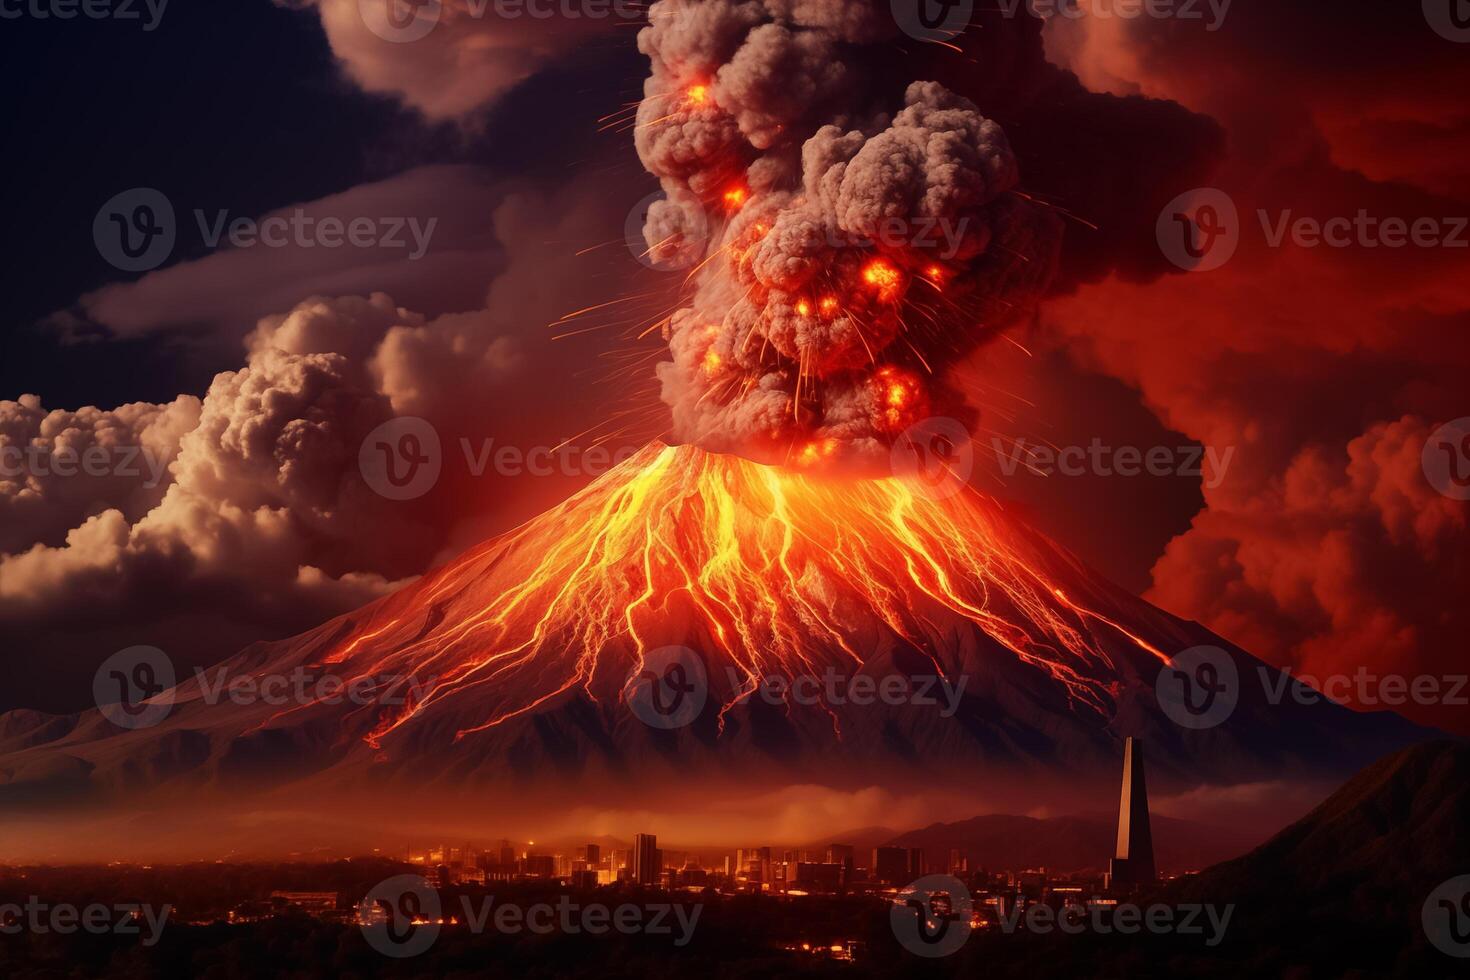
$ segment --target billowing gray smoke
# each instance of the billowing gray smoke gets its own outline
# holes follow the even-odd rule
[[[655,259],[681,265],[700,260],[692,302],[671,317],[665,329],[673,360],[658,366],[663,398],[673,409],[675,439],[803,464],[884,453],[896,434],[927,415],[962,412],[943,382],[946,365],[1032,306],[1052,276],[1061,237],[1060,220],[1017,193],[1018,167],[1004,131],[971,102],[934,81],[895,79],[892,65],[921,44],[900,34],[886,6],[853,0],[658,0],[638,43],[653,63],[638,116],[637,146],[645,167],[659,178],[667,197],[649,211],[643,235]]]

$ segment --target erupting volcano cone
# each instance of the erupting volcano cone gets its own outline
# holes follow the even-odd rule
[[[719,717],[743,701],[763,679],[859,672],[875,657],[903,649],[924,674],[951,679],[965,666],[955,657],[954,630],[965,629],[993,655],[1025,663],[1076,711],[1105,718],[1111,709],[1107,688],[1120,672],[1106,645],[1155,664],[1168,658],[1153,645],[1113,621],[1100,595],[1070,596],[1062,586],[1062,556],[1039,550],[972,494],[931,497],[919,482],[899,479],[825,481],[690,447],[654,445],[558,509],[478,549],[376,609],[321,658],[353,675],[426,674],[436,678],[436,688],[422,701],[382,720],[367,736],[375,744],[390,745],[395,734],[427,717],[454,717],[456,740],[472,738],[569,694],[614,702],[649,650],[677,643],[698,651],[712,676]]]
[[[991,501],[971,491],[936,498],[912,478],[822,478],[692,448],[654,444],[559,506],[461,556],[398,593],[291,640],[259,645],[173,691],[173,712],[156,727],[121,734],[93,712],[66,720],[15,719],[0,729],[0,766],[12,785],[79,761],[92,784],[209,781],[247,776],[277,784],[308,778],[355,784],[408,781],[461,787],[673,775],[752,772],[823,782],[967,778],[993,767],[1112,773],[1124,735],[1147,737],[1160,782],[1231,781],[1298,766],[1346,769],[1412,737],[1409,726],[1327,705],[1267,704],[1253,675],[1263,665],[1194,624],[1183,622],[1112,586]],[[1189,732],[1164,716],[1154,694],[1159,673],[1174,653],[1204,642],[1230,648],[1243,679],[1235,716],[1208,732]],[[679,728],[650,725],[626,704],[626,685],[671,644],[694,651],[708,680],[702,709]],[[207,687],[228,677],[331,676],[370,698],[317,697],[286,705],[211,699]]]

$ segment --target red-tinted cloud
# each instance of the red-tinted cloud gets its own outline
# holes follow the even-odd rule
[[[1416,5],[1343,7],[1241,3],[1216,33],[1179,22],[1082,18],[1048,25],[1050,52],[1095,87],[1174,99],[1223,123],[1229,148],[1212,183],[1230,194],[1240,212],[1241,249],[1223,268],[1138,284],[1111,278],[1049,307],[1046,328],[1082,364],[1132,384],[1165,424],[1209,445],[1236,448],[1233,466],[1220,487],[1205,489],[1206,507],[1156,564],[1151,597],[1173,611],[1203,621],[1250,650],[1317,675],[1356,672],[1449,675],[1464,672],[1467,507],[1434,491],[1420,469],[1423,442],[1438,423],[1470,413],[1462,382],[1470,368],[1470,249],[1456,248],[1270,245],[1268,229],[1301,217],[1452,218],[1470,213],[1463,175],[1465,126],[1463,51],[1431,32]],[[1435,703],[1401,709],[1422,721],[1470,731],[1466,708]]]
[[[388,0],[276,0],[283,5],[315,8],[328,40],[347,77],[366,91],[391,95],[434,119],[461,119],[499,99],[520,82],[595,35],[612,35],[642,17],[643,6],[630,0],[604,4],[568,4],[455,0],[411,4]],[[402,32],[383,17],[394,10]]]

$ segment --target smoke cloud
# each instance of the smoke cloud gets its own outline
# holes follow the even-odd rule
[[[604,295],[604,280],[637,268],[626,253],[609,252],[597,265],[575,255],[565,241],[592,241],[625,213],[605,183],[552,190],[524,181],[499,185],[488,211],[482,253],[501,258],[472,308],[431,317],[382,294],[305,297],[254,324],[236,369],[219,373],[202,397],[186,394],[166,403],[51,409],[36,394],[0,402],[0,631],[9,642],[0,659],[7,681],[0,710],[19,704],[68,711],[87,702],[95,664],[122,646],[145,643],[163,648],[181,665],[208,664],[262,638],[289,635],[372,600],[445,558],[562,498],[596,475],[583,468],[528,479],[498,472],[486,447],[519,451],[566,443],[599,417],[608,391],[585,380],[602,348],[595,337],[548,344],[546,324],[571,304],[589,305]],[[386,500],[363,480],[358,457],[365,436],[389,418],[422,417],[440,434],[444,473],[430,492],[414,500]],[[216,282],[217,264],[207,259],[172,267],[176,282]],[[573,444],[585,449],[596,433]]]
[[[1020,168],[1003,129],[974,103],[934,80],[895,85],[883,62],[894,57],[901,36],[886,8],[854,1],[663,3],[655,4],[638,43],[653,65],[638,114],[637,147],[645,167],[659,178],[667,199],[650,210],[644,236],[655,259],[678,264],[700,255],[693,296],[664,326],[672,359],[657,368],[664,400],[672,407],[675,439],[802,464],[877,455],[903,430],[931,414],[962,414],[961,402],[944,384],[945,369],[982,339],[1026,313],[1050,282],[1060,247],[1061,219],[1019,192]],[[715,229],[708,243],[696,237],[705,228]]]

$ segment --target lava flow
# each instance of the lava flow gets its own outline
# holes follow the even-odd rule
[[[1076,709],[1106,713],[1107,684],[1119,674],[1099,638],[1105,635],[1164,659],[1154,647],[1060,588],[1045,566],[1061,561],[1004,520],[995,505],[971,492],[945,499],[929,496],[917,478],[825,479],[702,450],[653,444],[554,510],[488,543],[374,607],[319,659],[344,675],[434,677],[432,688],[413,703],[379,711],[366,741],[389,752],[395,736],[433,717],[452,719],[456,742],[568,697],[616,704],[626,679],[655,647],[677,643],[696,649],[707,662],[720,720],[767,678],[818,674],[829,667],[855,674],[878,648],[905,647],[930,659],[940,677],[957,669],[942,653],[946,631],[970,623],[989,639],[988,649],[1047,672]]]

